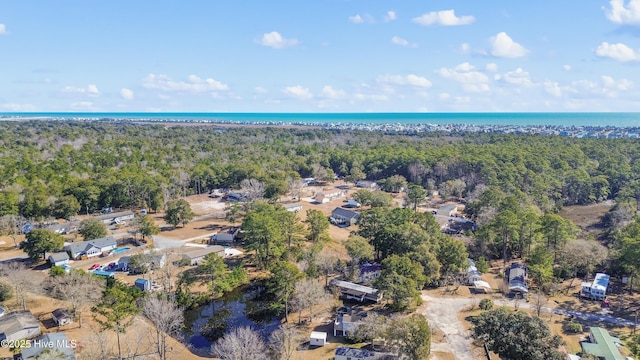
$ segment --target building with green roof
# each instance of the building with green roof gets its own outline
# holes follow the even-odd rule
[[[618,348],[622,343],[619,339],[610,335],[607,330],[600,327],[590,327],[590,332],[589,336],[590,342],[581,342],[581,345],[583,353],[594,355],[603,360],[625,360]]]

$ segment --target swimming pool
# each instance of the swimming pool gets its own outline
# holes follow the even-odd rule
[[[124,247],[126,248],[120,248],[113,250],[114,255],[115,254],[129,250],[131,249],[128,247]]]

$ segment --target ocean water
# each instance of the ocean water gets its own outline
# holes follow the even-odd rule
[[[40,112],[38,113],[0,113],[0,118],[40,118],[63,119],[106,119],[162,121],[160,120],[225,122],[234,123],[282,123],[315,124],[441,124],[498,125],[520,125],[593,126],[640,127],[640,113],[624,113],[620,112],[608,113],[571,113],[567,112],[555,113],[490,113],[486,112],[478,113],[148,113],[132,112],[128,113],[110,112],[65,113],[57,112]]]

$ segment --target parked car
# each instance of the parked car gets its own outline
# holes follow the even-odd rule
[[[114,262],[113,262],[109,264],[108,264],[106,268],[109,272],[110,271],[114,270],[117,266],[118,265]]]
[[[98,269],[101,265],[99,264],[95,264],[93,265],[88,269],[90,270],[94,270]]]

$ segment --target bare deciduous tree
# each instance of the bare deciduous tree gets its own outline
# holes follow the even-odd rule
[[[301,320],[301,314],[304,309],[309,310],[309,320],[312,321],[313,313],[313,307],[327,301],[329,297],[324,288],[316,279],[304,279],[297,282],[295,286],[296,289],[292,299],[292,306],[299,311],[299,323]]]
[[[64,275],[50,277],[47,281],[44,287],[47,291],[49,295],[55,298],[68,301],[72,304],[73,312],[78,321],[80,329],[82,326],[82,310],[86,308],[97,304],[101,298],[106,284],[104,280],[96,278],[90,274],[79,271],[72,271],[71,273]]]
[[[111,359],[113,352],[114,344],[112,339],[107,332],[103,331],[98,327],[90,326],[88,331],[83,338],[83,358],[101,360],[106,360]]]
[[[241,181],[240,185],[246,199],[249,204],[256,200],[263,197],[265,191],[265,187],[264,183],[258,180],[254,179],[246,179]]]
[[[271,351],[273,359],[286,360],[293,360],[296,349],[305,339],[299,330],[292,326],[281,325],[277,330],[272,333],[269,339],[269,347]]]
[[[155,328],[156,334],[155,342],[158,354],[161,360],[167,359],[167,351],[168,349],[167,338],[178,334],[183,325],[184,319],[183,310],[172,301],[153,296],[146,299],[143,304],[143,314],[151,321]]]
[[[248,327],[240,327],[227,334],[221,339],[216,342],[212,347],[212,354],[222,360],[264,360],[268,359],[267,348],[264,342],[257,333]]]
[[[571,288],[575,279],[577,272],[581,270],[586,272],[585,277],[588,278],[595,267],[601,264],[607,259],[608,251],[609,250],[597,241],[593,241],[581,239],[577,239],[569,242],[564,249],[564,259],[569,264],[573,271],[573,277],[567,291]]]
[[[16,249],[19,245],[17,241],[17,238],[21,230],[20,225],[27,221],[23,217],[16,215],[5,215],[0,218],[0,230],[11,237],[13,241]]]
[[[136,359],[137,357],[155,353],[153,335],[149,330],[148,325],[144,323],[140,317],[136,317],[132,326],[127,330],[127,335],[124,339],[124,347],[127,355],[126,358]]]
[[[539,317],[543,309],[548,302],[548,298],[545,294],[541,292],[538,292],[532,296],[532,305],[534,309],[536,312],[536,316]]]
[[[305,186],[305,184],[302,180],[296,179],[297,180],[292,179],[288,179],[287,181],[289,186],[290,192],[293,199],[301,200],[300,199],[303,190]]]
[[[324,247],[318,254],[315,259],[316,264],[324,276],[325,278],[325,286],[328,286],[328,278],[330,274],[334,273],[337,267],[338,263],[338,255],[334,252]]]
[[[11,262],[0,267],[0,273],[13,288],[17,306],[21,306],[23,310],[27,310],[26,303],[26,294],[29,292],[34,292],[41,280],[40,278],[36,276],[20,262]]]

